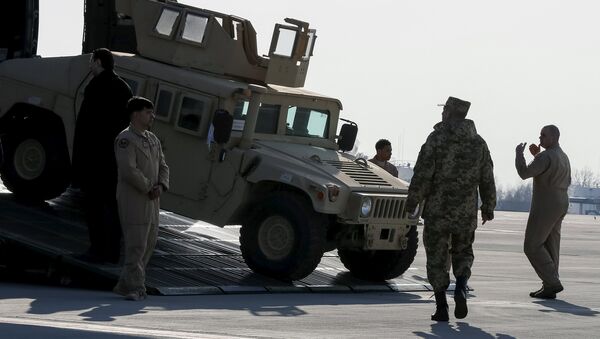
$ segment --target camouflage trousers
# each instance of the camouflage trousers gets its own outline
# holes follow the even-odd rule
[[[423,233],[423,239],[427,260],[426,264],[428,281],[432,285],[434,292],[445,291],[448,287],[450,282],[449,277],[449,271],[451,265],[455,277],[465,277],[467,280],[471,274],[471,268],[474,258],[473,250],[472,246],[475,234],[474,229],[468,226],[461,230],[456,230],[456,225],[445,221],[431,221],[425,220],[425,225]]]

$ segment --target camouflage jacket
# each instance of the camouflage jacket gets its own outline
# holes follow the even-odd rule
[[[473,120],[465,120],[440,122],[434,126],[434,130],[429,136],[420,151],[414,170],[414,174],[410,183],[407,209],[412,212],[421,201],[426,200],[423,218],[428,219],[443,220],[462,225],[469,225],[474,229],[477,223],[478,188],[482,203],[481,208],[482,214],[492,220],[496,201],[496,191],[493,172],[493,164],[487,144],[482,137],[478,135]]]

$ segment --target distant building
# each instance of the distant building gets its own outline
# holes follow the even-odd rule
[[[571,186],[569,190],[569,208],[568,213],[572,214],[595,215],[600,215],[600,188],[594,188],[578,186]]]
[[[411,162],[405,161],[393,161],[393,162],[396,167],[398,171],[398,178],[408,182],[410,182],[414,173],[413,169],[411,165]]]

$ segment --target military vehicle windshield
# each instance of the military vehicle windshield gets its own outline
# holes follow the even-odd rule
[[[328,138],[329,112],[325,111],[302,107],[293,106],[289,106],[287,112],[286,131],[286,135],[298,136],[316,138]]]
[[[329,134],[329,121],[330,115],[327,110],[296,106],[287,106],[276,104],[261,103],[258,111],[258,115],[256,125],[254,132],[265,134],[283,134],[293,136],[327,139]],[[233,130],[243,130],[246,117],[248,113],[249,102],[245,100],[240,100],[236,106],[234,113],[234,123]],[[281,116],[285,117],[285,132],[278,133],[279,122]],[[285,115],[280,115],[283,107]]]

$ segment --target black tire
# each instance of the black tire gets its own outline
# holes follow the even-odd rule
[[[64,192],[70,183],[70,163],[65,141],[61,138],[48,132],[24,128],[15,130],[2,137],[2,143],[4,160],[0,169],[0,175],[4,185],[20,199],[31,201],[41,201],[55,198]]]
[[[397,251],[387,250],[372,250],[352,249],[348,248],[338,249],[340,259],[344,265],[354,276],[364,280],[375,281],[381,281],[396,278],[405,272],[413,262],[416,255],[418,244],[418,232],[416,226],[412,226],[407,235],[408,241],[406,249]]]
[[[314,212],[308,202],[299,195],[288,192],[277,192],[269,196],[258,205],[254,213],[242,226],[240,232],[240,241],[242,255],[246,263],[253,271],[272,277],[288,281],[302,279],[311,273],[318,265],[322,257],[326,241],[326,233],[327,219],[324,215]]]

